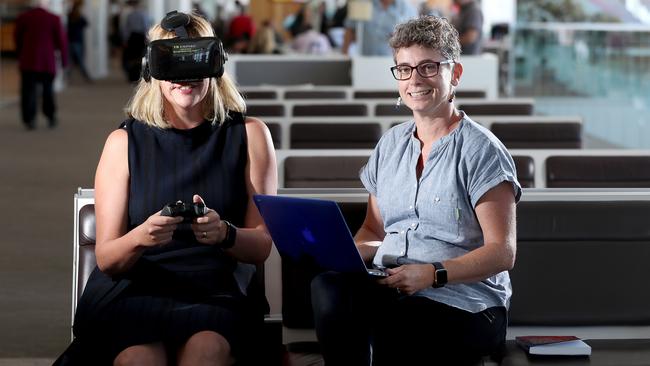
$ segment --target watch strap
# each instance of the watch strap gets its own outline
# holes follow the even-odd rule
[[[228,249],[232,248],[235,244],[236,239],[237,231],[236,227],[226,220],[222,220],[226,226],[227,227],[225,239],[220,243],[221,248],[224,249]]]

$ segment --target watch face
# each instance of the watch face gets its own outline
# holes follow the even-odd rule
[[[439,285],[443,285],[447,283],[447,273],[446,269],[438,269],[440,270],[436,270],[436,283]]]

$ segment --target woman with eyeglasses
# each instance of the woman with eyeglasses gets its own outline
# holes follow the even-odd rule
[[[397,103],[403,103],[413,111],[413,118],[392,128],[382,137],[359,176],[370,195],[365,220],[355,237],[356,246],[369,266],[386,267],[387,277],[376,279],[362,275],[325,272],[312,281],[312,297],[317,335],[327,365],[425,365],[470,365],[485,356],[497,355],[504,345],[511,287],[508,271],[514,266],[516,247],[515,222],[515,206],[521,194],[513,160],[501,141],[454,106],[455,91],[461,81],[463,67],[459,61],[460,47],[457,31],[443,18],[424,16],[398,25],[389,41],[396,65],[390,70],[397,81],[400,97]]]

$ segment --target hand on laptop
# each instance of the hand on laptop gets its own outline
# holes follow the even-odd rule
[[[388,277],[380,280],[378,282],[389,287],[397,289],[401,293],[412,295],[418,291],[432,286],[434,279],[433,267],[429,264],[406,264],[398,267],[385,269],[389,275]]]

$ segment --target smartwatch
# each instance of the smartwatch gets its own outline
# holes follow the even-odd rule
[[[236,239],[237,231],[236,227],[229,222],[230,221],[222,220],[224,224],[225,224],[227,228],[226,235],[224,239],[220,244],[221,248],[224,249],[228,249],[232,248],[235,244]]]
[[[432,263],[432,264],[434,268],[434,280],[433,287],[436,288],[444,287],[444,285],[448,283],[447,271],[442,264],[443,263],[437,262]]]

